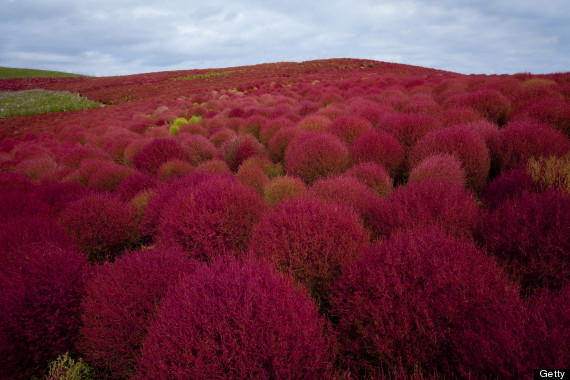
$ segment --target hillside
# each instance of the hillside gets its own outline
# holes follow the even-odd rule
[[[0,120],[0,287],[0,360],[0,378],[60,377],[74,370],[96,378],[509,378],[531,378],[535,368],[564,368],[570,361],[569,301],[570,293],[570,74],[465,75],[408,65],[356,59],[333,59],[298,63],[286,62],[201,70],[174,71],[112,77],[53,77],[0,79],[0,99],[18,99],[27,116],[7,116]],[[28,96],[39,93],[48,101],[65,93],[56,110],[27,102]]]

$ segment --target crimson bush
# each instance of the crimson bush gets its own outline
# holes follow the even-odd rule
[[[428,156],[423,160],[410,172],[409,183],[418,182],[426,180],[441,180],[464,186],[466,183],[465,173],[460,160],[455,155],[449,154],[433,154],[435,155]]]
[[[341,265],[357,257],[369,243],[369,235],[362,225],[356,213],[352,210],[334,203],[306,197],[297,197],[280,203],[274,208],[266,212],[253,230],[249,250],[259,257],[267,259],[283,272],[292,274],[296,280],[306,286],[312,296],[319,301],[325,301],[330,283],[340,275]]]
[[[374,162],[381,165],[388,170],[389,174],[393,177],[403,169],[405,154],[404,149],[400,143],[391,135],[382,131],[370,131],[362,134],[354,140],[350,147],[352,159],[355,163]]]
[[[113,263],[107,263],[97,268],[94,276],[86,286],[86,294],[82,304],[82,326],[80,331],[79,346],[85,360],[92,366],[109,373],[114,378],[129,378],[135,374],[137,361],[140,356],[141,345],[149,326],[156,317],[156,311],[160,302],[170,288],[177,282],[181,275],[192,272],[196,265],[183,251],[168,249],[153,249],[131,252],[118,259]]]
[[[407,151],[413,147],[420,138],[429,133],[440,128],[440,123],[437,118],[431,115],[425,114],[387,113],[379,120],[378,125],[379,129],[393,135],[404,148]]]
[[[382,165],[372,162],[363,162],[352,167],[345,172],[345,175],[354,177],[369,187],[382,197],[387,195],[392,191],[393,185],[393,181],[390,177],[386,169]]]
[[[481,194],[481,200],[488,209],[493,210],[499,206],[503,202],[510,199],[516,198],[526,192],[540,192],[540,186],[534,183],[532,177],[527,173],[526,169],[523,167],[504,171],[496,178],[492,181],[488,183]]]
[[[359,136],[366,132],[373,130],[373,126],[371,122],[362,117],[354,115],[344,115],[337,118],[328,126],[327,131],[338,137],[346,143],[349,144]]]
[[[267,147],[267,154],[270,159],[274,162],[278,162],[283,161],[285,154],[287,148],[290,143],[300,132],[298,128],[293,126],[280,129],[275,133],[269,141]]]
[[[156,173],[162,164],[173,159],[187,160],[187,154],[177,141],[169,138],[155,138],[137,153],[133,158],[133,163],[136,168],[142,171],[154,174]]]
[[[181,145],[186,152],[188,157],[189,162],[194,165],[198,165],[200,163],[211,159],[215,157],[218,150],[211,141],[203,136],[199,135],[190,135],[184,137],[181,142]]]
[[[229,167],[233,172],[237,171],[242,162],[251,157],[265,154],[265,148],[253,135],[240,135],[226,141],[220,148],[220,154]]]
[[[440,376],[445,378],[472,377],[508,378],[522,376],[520,364],[524,348],[520,336],[522,332],[523,309],[518,296],[518,288],[511,284],[495,261],[479,250],[470,240],[453,238],[438,229],[424,228],[405,232],[371,248],[360,258],[346,265],[341,277],[332,287],[330,313],[336,322],[336,332],[340,345],[343,360],[354,374],[363,378],[403,378]]]
[[[202,266],[183,278],[167,295],[143,343],[138,378],[145,379],[169,378],[174,379],[209,378],[328,378],[331,374],[331,345],[325,334],[325,321],[320,318],[316,307],[302,290],[294,286],[291,280],[276,273],[265,264],[250,259],[240,262],[234,259],[227,262],[215,261],[208,267]]]

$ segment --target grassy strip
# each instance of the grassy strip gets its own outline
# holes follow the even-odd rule
[[[14,68],[0,67],[0,79],[5,79],[28,78],[61,77],[82,77],[83,75],[67,73],[63,72],[51,71],[38,70],[32,69]]]
[[[12,116],[26,116],[30,115],[73,110],[79,110],[99,107],[101,104],[93,102],[87,98],[83,98],[76,94],[64,91],[29,90],[25,91],[12,92],[8,91],[0,91],[0,118],[4,118]]]
[[[230,74],[234,71],[227,71],[225,72],[217,72],[199,75],[194,75],[190,76],[173,78],[173,80],[189,80],[205,78],[210,78],[219,76],[223,75],[225,76]]]

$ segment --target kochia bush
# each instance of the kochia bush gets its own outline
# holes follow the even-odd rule
[[[389,174],[393,177],[400,172],[403,168],[405,153],[404,149],[400,143],[391,135],[382,131],[369,131],[362,134],[351,143],[350,150],[352,159],[354,163],[373,162],[381,165],[388,170]]]
[[[240,135],[226,141],[220,148],[220,154],[229,167],[233,172],[237,171],[242,162],[251,157],[265,154],[265,148],[253,135]]]
[[[177,141],[169,138],[155,138],[135,155],[133,159],[133,163],[136,168],[142,171],[154,174],[156,173],[162,164],[173,159],[187,160],[187,154]]]
[[[403,378],[441,376],[446,378],[479,376],[504,378],[522,376],[520,365],[524,348],[521,340],[523,312],[518,295],[518,288],[509,283],[497,263],[478,249],[470,240],[453,238],[436,229],[422,228],[400,234],[369,249],[362,257],[346,265],[340,278],[332,287],[330,313],[336,321],[336,331],[344,361],[355,375],[364,378]]]
[[[418,182],[426,180],[441,180],[464,186],[466,185],[465,171],[462,167],[462,163],[455,155],[449,154],[435,154],[427,157],[423,160],[410,172],[409,183]]]
[[[265,264],[249,258],[243,261],[232,259],[225,262],[217,260],[208,266],[200,266],[192,273],[184,277],[168,294],[162,304],[155,322],[149,328],[148,334],[144,340],[137,378],[146,379],[168,378],[179,379],[206,378],[326,378],[331,376],[332,365],[330,340],[325,336],[325,321],[319,317],[318,310],[302,289],[294,286],[291,280],[278,274]]]
[[[363,249],[369,245],[369,234],[363,227],[356,213],[352,210],[334,203],[300,196],[283,202],[264,214],[252,233],[250,244],[250,250],[259,257],[268,259],[281,271],[293,275],[297,281],[306,286],[312,296],[319,301],[325,301],[327,296],[330,283],[340,275],[342,265],[360,255]]]
[[[183,274],[192,272],[196,266],[195,262],[189,259],[183,251],[163,249],[152,249],[150,250],[136,251],[126,254],[114,262],[98,267],[93,278],[87,284],[85,297],[82,304],[82,323],[79,346],[85,360],[92,366],[109,372],[114,378],[127,378],[135,374],[143,339],[150,324],[154,321],[159,303],[169,290]]]
[[[338,137],[346,143],[349,144],[359,136],[368,131],[373,130],[373,125],[367,120],[359,116],[353,115],[346,115],[337,118],[328,126],[327,131]]]
[[[345,175],[354,177],[376,192],[380,197],[387,196],[392,191],[393,185],[393,181],[390,177],[386,169],[381,165],[374,162],[363,162],[352,167],[345,172]]]

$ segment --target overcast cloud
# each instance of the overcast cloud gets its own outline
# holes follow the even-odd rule
[[[533,1],[529,0],[414,0],[288,1],[239,0],[235,1],[123,0],[0,0],[0,66],[32,68],[65,71],[101,76],[183,69],[225,67],[284,61],[300,61],[330,58],[362,58],[424,66],[468,74],[475,73],[495,74],[524,72],[543,73],[570,71],[570,0]]]

